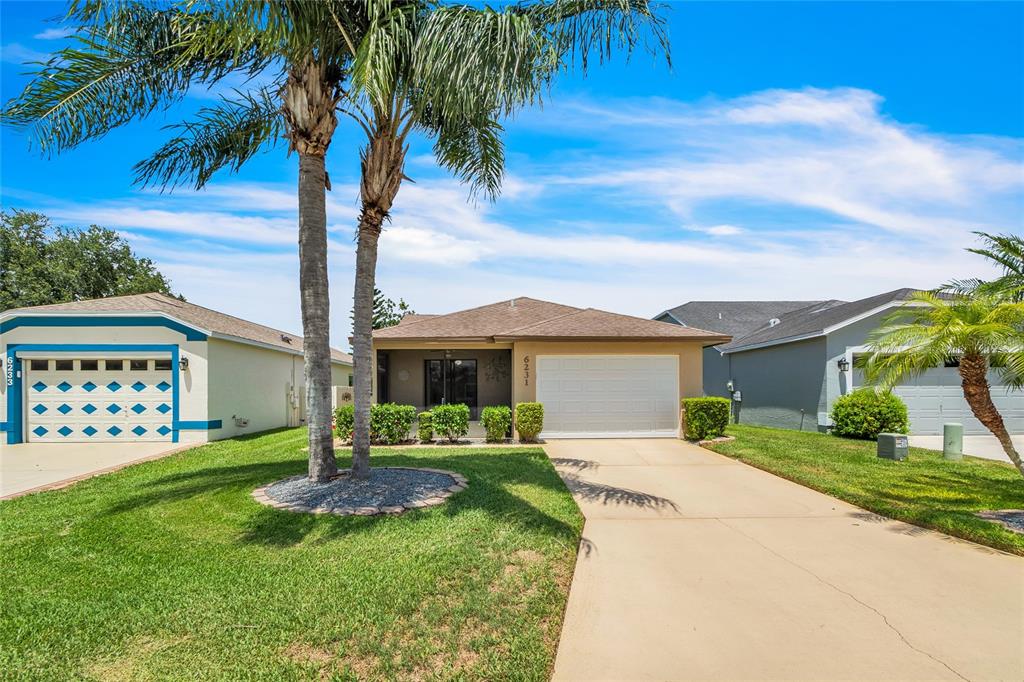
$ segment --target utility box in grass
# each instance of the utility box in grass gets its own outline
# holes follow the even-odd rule
[[[882,433],[878,435],[877,444],[877,457],[900,461],[905,460],[907,456],[909,447],[908,436],[904,434],[890,433]]]

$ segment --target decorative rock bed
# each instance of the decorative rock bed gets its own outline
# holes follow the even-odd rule
[[[458,473],[438,469],[395,467],[374,467],[368,480],[357,480],[350,478],[350,469],[345,469],[329,481],[320,483],[311,481],[304,474],[277,481],[252,491],[253,498],[262,504],[279,509],[303,513],[367,516],[381,514],[398,514],[410,509],[424,508],[441,504],[450,496],[465,489],[468,485],[465,477]]]
[[[999,523],[1009,530],[1020,534],[1024,534],[1024,510],[1011,510],[1000,510],[976,513],[975,515],[981,518]]]

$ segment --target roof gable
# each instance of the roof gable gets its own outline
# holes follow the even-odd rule
[[[811,301],[692,301],[666,311],[661,315],[667,315],[684,325],[723,333],[736,337],[740,337],[766,326],[773,319],[802,308],[823,302],[810,300]]]

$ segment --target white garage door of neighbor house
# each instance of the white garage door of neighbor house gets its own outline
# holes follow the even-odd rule
[[[959,423],[963,425],[965,434],[978,435],[990,433],[974,416],[964,397],[958,369],[954,367],[944,367],[929,370],[920,376],[895,387],[893,392],[900,396],[907,405],[911,433],[923,435],[941,435],[944,423]],[[988,378],[993,401],[1011,434],[1024,434],[1024,392],[1008,390],[1001,382],[996,372],[990,372]],[[863,385],[863,378],[859,371],[854,380],[858,386]]]
[[[544,407],[544,438],[594,437],[674,437],[677,433],[679,408],[678,361],[676,356],[605,356],[538,356],[536,369],[537,399]]]
[[[172,437],[172,379],[170,359],[24,359],[25,372],[27,429],[26,435],[28,442],[100,442],[169,441]]]

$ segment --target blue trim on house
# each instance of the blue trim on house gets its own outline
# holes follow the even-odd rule
[[[32,316],[23,316],[0,322],[0,333],[6,332],[18,327],[87,327],[91,326],[102,327],[165,327],[182,333],[188,341],[203,341],[208,339],[206,334],[194,328],[163,317],[77,316],[56,316],[52,317]]]
[[[6,432],[7,430],[7,422],[0,422],[0,432]]]
[[[191,421],[176,421],[174,425],[176,429],[185,430],[212,430],[222,428],[222,419],[205,421],[201,420]]]
[[[23,379],[21,361],[18,357],[18,353],[24,351],[83,352],[170,352],[172,362],[172,442],[179,442],[179,395],[180,373],[178,369],[179,347],[175,345],[161,344],[11,344],[6,348],[7,366],[11,368],[10,378],[11,382],[8,386],[7,413],[7,443],[11,445],[23,442],[22,428],[24,395],[22,387]]]

